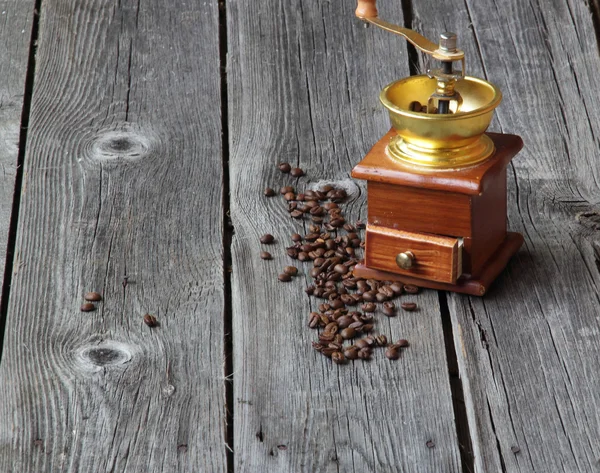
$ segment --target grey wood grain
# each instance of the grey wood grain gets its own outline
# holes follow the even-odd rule
[[[362,26],[353,16],[354,5],[343,2],[291,1],[244,2],[233,0],[227,1],[231,204],[231,214],[235,230],[232,251],[235,471],[240,472],[455,472],[461,470],[437,293],[429,290],[415,298],[423,309],[387,320],[379,314],[378,331],[394,338],[406,337],[413,343],[399,362],[389,362],[379,350],[373,361],[337,367],[310,348],[317,335],[306,327],[307,314],[318,304],[302,292],[309,280],[308,267],[296,262],[302,275],[284,286],[276,277],[290,261],[284,252],[292,233],[306,230],[290,219],[280,197],[265,198],[262,189],[290,184],[302,189],[330,182],[347,187],[352,196],[344,206],[349,220],[366,216],[365,187],[349,178],[350,169],[389,128],[389,120],[377,98],[381,87],[409,73],[404,40]],[[283,160],[301,166],[308,176],[297,180],[280,173],[275,165]],[[276,237],[275,245],[261,248],[258,238],[267,231]],[[399,1],[389,7],[395,19],[403,21]],[[261,261],[258,254],[265,248],[273,254],[274,261]],[[433,439],[436,448],[427,448],[426,441]]]
[[[7,253],[8,236],[17,171],[20,131],[29,51],[34,10],[34,2],[28,1],[11,0],[3,2],[0,6],[0,34],[2,49],[0,56],[0,76],[2,80],[0,84],[0,279],[4,276]]]
[[[222,212],[220,94],[217,2],[146,1],[124,0],[117,2],[46,0],[42,4],[39,46],[16,246],[16,261],[9,307],[4,354],[0,370],[0,472],[107,472],[226,471],[224,436]],[[105,296],[94,313],[81,313],[82,294],[93,289]],[[146,311],[156,315],[161,327],[150,329],[141,320]],[[124,275],[130,276],[124,288]]]
[[[430,35],[452,28],[461,34],[460,46],[466,50],[468,73],[489,79],[501,88],[505,97],[494,124],[495,130],[522,135],[526,146],[509,169],[508,227],[525,234],[526,244],[484,299],[451,295],[450,309],[474,448],[476,470],[480,472],[586,472],[599,471],[600,403],[600,381],[596,375],[600,360],[599,238],[600,182],[598,97],[593,88],[600,62],[593,23],[599,14],[579,1],[465,1],[445,2],[445,15],[433,15],[440,3],[432,1],[414,2],[414,13],[423,32]]]

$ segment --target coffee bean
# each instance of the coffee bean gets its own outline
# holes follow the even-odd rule
[[[286,266],[284,269],[284,273],[289,274],[287,275],[293,276],[297,275],[298,271],[298,270],[296,267],[292,266]]]
[[[291,212],[290,215],[292,218],[297,219],[301,218],[303,216],[303,212],[299,210],[295,210]]]
[[[295,200],[296,196],[293,192],[289,192],[284,195],[284,199],[287,201],[290,201]]]
[[[399,349],[394,346],[391,346],[386,349],[385,354],[386,357],[391,360],[397,360],[400,356],[401,353]]]
[[[409,344],[408,340],[404,339],[401,339],[396,342],[396,343],[399,347],[404,348],[408,347],[409,345]]]
[[[347,327],[340,332],[341,335],[344,340],[348,340],[354,338],[356,335],[356,330],[350,327]]]
[[[376,346],[376,342],[375,337],[368,335],[370,336],[365,337],[364,339],[365,341],[368,345],[370,347]]]
[[[291,186],[283,186],[285,187],[281,187],[280,192],[281,195],[284,195],[290,192],[294,192],[294,188]]]
[[[385,302],[383,305],[383,311],[386,316],[391,317],[395,316],[396,314],[396,309],[395,305],[391,302]]]
[[[88,302],[81,305],[80,310],[83,312],[90,312],[96,310],[96,308],[94,304],[90,302]]]
[[[366,340],[364,339],[359,339],[355,344],[356,347],[360,349],[366,348],[370,346]]]
[[[364,323],[369,323],[373,321],[374,319],[374,315],[371,313],[365,313],[360,316],[360,321]]]
[[[299,252],[296,248],[290,247],[291,248],[287,248],[286,251],[289,257],[293,259],[298,259],[299,253]]]
[[[342,227],[345,221],[344,218],[340,217],[336,217],[338,218],[334,218],[330,221],[330,225],[335,228],[337,228]]]
[[[385,294],[388,298],[388,299],[393,297],[394,296],[394,292],[390,285],[385,285],[379,288],[379,292]]]
[[[150,314],[145,314],[143,318],[144,323],[148,326],[150,327],[154,327],[158,326],[158,322],[155,316],[154,316]]]
[[[266,260],[271,260],[272,258],[272,254],[266,251],[262,251],[260,254],[261,259]]]
[[[366,291],[368,292],[364,292],[362,295],[363,300],[370,302],[371,302],[375,300],[375,293],[372,291]]]
[[[339,351],[337,351],[331,354],[331,360],[337,364],[342,364],[346,363],[346,359],[343,353]]]
[[[278,165],[280,171],[284,173],[289,173],[291,170],[291,166],[289,163],[283,162]]]
[[[345,348],[344,353],[345,357],[349,360],[354,360],[358,358],[359,349],[355,346],[348,346],[350,347]]]
[[[363,333],[367,333],[371,331],[373,328],[373,324],[364,324],[361,329],[361,330]]]
[[[273,188],[267,187],[264,191],[264,195],[268,197],[271,197],[275,195],[275,192]]]
[[[343,303],[350,306],[356,305],[357,301],[349,294],[341,294],[340,298]],[[343,288],[338,291],[340,294],[342,290],[346,291]]]
[[[344,304],[342,300],[338,299],[336,299],[331,302],[331,307],[334,309],[338,309],[343,308],[345,304]]]
[[[338,331],[339,327],[337,323],[335,322],[329,322],[331,323],[327,324],[324,330],[324,333],[330,333],[335,335]]]
[[[388,300],[388,296],[385,295],[385,294],[378,292],[375,297],[378,302],[383,302],[387,300]]]
[[[260,242],[264,244],[269,244],[273,243],[274,239],[273,235],[269,234],[266,234],[260,237]]]
[[[336,272],[340,274],[345,274],[348,272],[348,268],[341,264],[338,264],[332,269]]]
[[[403,285],[399,283],[394,283],[390,285],[390,286],[395,296],[398,296],[402,294],[403,292]]]
[[[97,302],[102,300],[102,296],[97,292],[89,292],[84,295],[84,298],[86,301]]]
[[[404,285],[404,291],[409,294],[416,294],[419,292],[419,288],[417,286],[411,285]]]
[[[288,282],[292,279],[290,275],[285,273],[281,273],[283,274],[279,274],[278,279],[279,281],[284,282]]]
[[[369,302],[362,305],[361,304],[361,309],[365,312],[373,312],[376,310],[376,306],[374,303],[370,302]],[[364,295],[363,293],[363,297],[364,299]]]
[[[362,229],[366,228],[366,224],[361,220],[357,220],[355,223],[356,228],[358,229]]]
[[[319,314],[315,312],[311,312],[308,325],[309,327],[314,329],[315,328],[319,325],[320,321],[320,316]]]
[[[365,360],[369,360],[371,359],[372,351],[370,348],[363,348],[359,350],[358,354],[358,358]]]
[[[292,168],[290,174],[294,177],[300,177],[305,175],[304,171],[300,168]]]
[[[426,443],[427,448],[431,448],[430,449],[435,447],[435,444],[433,440],[428,440]]]
[[[405,302],[401,303],[401,308],[406,311],[413,311],[417,308],[417,304],[413,302]]]
[[[349,327],[349,325],[353,323],[353,318],[347,315],[343,315],[337,319],[338,326],[342,329]]]
[[[511,452],[514,454],[516,454],[520,452],[520,448],[518,446],[514,445],[512,446],[511,447]]]
[[[387,346],[388,342],[387,337],[384,335],[380,335],[374,338],[377,345],[378,346],[383,347]]]
[[[301,201],[305,201],[306,197],[305,194],[299,193],[298,195],[297,193],[296,200]]]

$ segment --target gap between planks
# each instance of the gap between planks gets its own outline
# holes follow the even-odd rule
[[[228,98],[227,65],[228,46],[227,39],[227,8],[225,0],[219,0],[219,53],[221,105],[222,160],[223,224],[223,259],[224,281],[224,368],[225,410],[225,436],[224,443],[226,451],[226,467],[228,473],[234,473],[234,414],[235,410],[234,395],[233,349],[231,272],[232,258],[232,253],[231,249],[234,230],[230,215],[230,186],[229,163]]]

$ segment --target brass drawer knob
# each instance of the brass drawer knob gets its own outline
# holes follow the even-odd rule
[[[414,261],[415,258],[413,253],[409,251],[405,251],[407,252],[399,253],[396,257],[396,262],[398,266],[402,269],[406,270],[410,269],[413,265]]]

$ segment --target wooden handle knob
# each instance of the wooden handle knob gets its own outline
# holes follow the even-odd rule
[[[376,0],[358,0],[357,8],[355,12],[357,17],[362,19],[369,18],[377,18],[378,14],[376,6]]]

